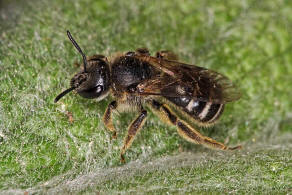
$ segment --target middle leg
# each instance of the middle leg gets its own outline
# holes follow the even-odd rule
[[[125,136],[124,144],[121,150],[120,157],[121,155],[121,160],[124,164],[125,160],[124,155],[126,151],[131,145],[136,135],[142,127],[144,125],[147,115],[147,111],[143,109],[139,115],[130,125],[128,129],[128,133],[126,137]]]

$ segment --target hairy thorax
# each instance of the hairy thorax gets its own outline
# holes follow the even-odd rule
[[[140,96],[137,96],[136,89],[137,85],[144,81],[145,81],[151,78],[156,74],[156,70],[152,66],[146,62],[143,62],[135,58],[128,56],[119,56],[114,59],[111,67],[112,89],[112,93],[114,97],[118,99],[119,102],[126,104],[136,105],[138,106],[143,104],[144,98]]]

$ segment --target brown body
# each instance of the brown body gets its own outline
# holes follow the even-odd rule
[[[169,124],[176,126],[179,134],[188,141],[206,146],[210,148],[225,150],[233,150],[241,147],[228,147],[223,144],[201,134],[194,128],[192,124],[196,124],[199,126],[209,126],[215,123],[223,112],[225,103],[239,99],[239,93],[229,79],[222,75],[211,70],[192,65],[185,64],[177,61],[177,56],[171,52],[165,51],[157,52],[155,57],[150,57],[148,49],[138,49],[134,52],[128,52],[110,59],[100,55],[96,55],[86,59],[85,56],[70,34],[67,34],[74,45],[83,56],[83,63],[84,67],[82,71],[75,75],[71,81],[71,88],[66,90],[56,97],[55,102],[70,91],[75,90],[82,96],[86,98],[93,98],[104,99],[110,92],[115,100],[109,104],[103,118],[105,126],[113,133],[113,138],[116,138],[117,134],[112,119],[112,111],[129,108],[139,111],[138,115],[129,126],[127,135],[121,150],[121,158],[124,162],[124,155],[126,151],[131,145],[135,136],[142,127],[145,122],[147,116],[147,112],[146,108],[153,110],[158,116]]]

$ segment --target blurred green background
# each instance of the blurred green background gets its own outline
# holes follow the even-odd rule
[[[0,193],[81,193],[117,193],[121,192],[142,193],[177,193],[194,192],[241,193],[291,193],[292,187],[292,89],[292,0],[253,0],[231,1],[203,0],[193,1],[189,0],[157,1],[153,0],[105,1],[86,0],[82,1],[34,1],[5,1],[0,1],[0,176]],[[80,69],[73,64],[82,60],[65,34],[68,29],[87,55],[100,54],[109,55],[119,51],[125,52],[140,47],[148,47],[152,53],[164,49],[172,50],[180,56],[181,61],[215,70],[227,76],[238,85],[243,95],[239,101],[227,105],[226,109],[219,123],[215,127],[199,129],[204,134],[222,142],[229,141],[228,145],[242,144],[245,149],[235,152],[223,152],[210,150],[187,142],[178,135],[175,128],[165,125],[151,112],[146,124],[126,154],[127,164],[120,164],[119,151],[129,123],[136,114],[130,113],[115,114],[115,123],[118,130],[118,139],[112,141],[101,120],[104,111],[111,98],[98,102],[84,99],[72,93],[64,98],[57,104],[52,103],[57,94],[69,87],[70,78]],[[72,113],[74,120],[72,124],[68,119],[68,112]]]

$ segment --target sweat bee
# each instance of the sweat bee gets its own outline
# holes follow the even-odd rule
[[[229,147],[208,137],[201,134],[192,124],[203,127],[213,125],[220,117],[224,109],[224,104],[240,99],[240,93],[235,86],[228,78],[221,74],[205,68],[179,62],[177,56],[173,53],[169,51],[158,51],[155,56],[151,56],[148,50],[144,48],[118,55],[111,59],[101,55],[95,55],[87,58],[79,46],[73,38],[68,30],[67,35],[75,47],[83,57],[83,69],[72,78],[70,83],[71,87],[62,92],[55,98],[55,102],[71,91],[75,91],[84,98],[101,100],[110,94],[115,100],[108,105],[103,117],[103,121],[108,130],[112,133],[113,138],[118,137],[112,119],[112,115],[113,111],[120,110],[126,106],[134,109],[139,112],[138,116],[131,122],[120,153],[122,162],[125,162],[124,154],[131,145],[136,135],[145,123],[147,116],[147,111],[145,107],[152,110],[164,121],[171,125],[176,126],[179,135],[188,141],[196,144],[200,144],[210,148],[222,150],[233,150],[241,148],[241,146]]]

